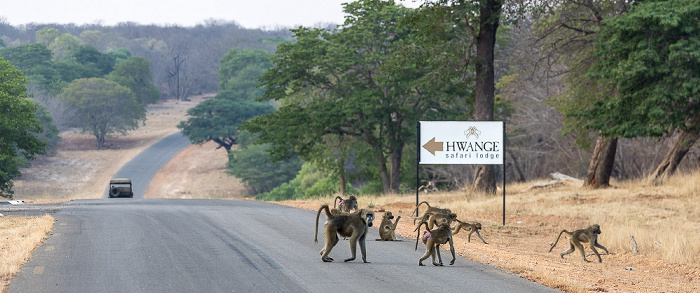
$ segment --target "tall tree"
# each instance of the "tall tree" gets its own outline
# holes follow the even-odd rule
[[[156,103],[160,98],[160,93],[156,87],[152,84],[152,75],[149,62],[145,58],[137,56],[133,56],[116,65],[113,71],[108,74],[106,78],[129,88],[134,94],[136,98],[142,105],[146,105]]]
[[[268,69],[273,65],[268,59],[273,55],[264,50],[258,50],[246,49],[240,50],[235,48],[227,52],[221,60],[219,70],[219,90],[226,90],[235,92],[238,96],[254,99],[261,97],[265,88],[257,88],[259,80]]]
[[[237,139],[240,132],[239,128],[245,121],[264,114],[274,112],[274,107],[268,103],[264,102],[259,102],[242,98],[237,98],[230,92],[222,92],[215,97],[202,102],[187,111],[188,119],[179,123],[177,127],[181,129],[184,135],[194,144],[201,144],[209,141],[213,141],[230,153],[234,145],[237,144]]]
[[[429,55],[418,50],[410,50],[421,36],[411,27],[399,23],[414,10],[398,6],[392,1],[365,0],[347,4],[344,9],[348,16],[346,22],[333,33],[324,29],[299,28],[294,31],[297,42],[280,45],[273,61],[275,65],[262,77],[262,85],[267,86],[263,99],[281,100],[281,107],[273,113],[256,118],[247,123],[244,128],[261,134],[260,139],[261,143],[272,143],[271,152],[274,159],[286,158],[296,154],[309,161],[320,154],[317,147],[326,140],[328,135],[353,137],[373,150],[384,192],[399,192],[401,161],[405,144],[415,133],[415,123],[425,115],[445,117],[450,114],[451,98],[455,95],[464,94],[462,84],[456,86],[450,83],[427,82]],[[461,70],[452,70],[453,78],[460,81]],[[408,51],[414,52],[416,56],[406,57],[401,54]]]
[[[596,101],[605,99],[616,94],[615,88],[610,82],[588,78],[588,72],[598,59],[592,52],[604,20],[625,13],[629,8],[629,1],[584,1],[580,2],[562,1],[552,1],[552,10],[537,17],[536,36],[542,49],[540,53],[549,73],[565,75],[564,80],[568,86],[563,94],[550,98],[549,103],[565,116],[564,127],[565,132],[577,134],[577,144],[586,148],[590,145],[588,141],[592,135],[586,126],[587,120],[571,114],[590,107]],[[619,138],[596,132],[593,154],[590,160],[584,185],[595,188],[608,187],[611,176]]]
[[[115,133],[126,134],[126,132],[137,128],[139,123],[146,120],[145,107],[139,103],[129,89],[115,82],[99,78],[77,79],[70,83],[58,97],[60,99],[72,105],[76,110],[76,118],[74,126],[79,127],[85,132],[91,133],[95,136],[97,149],[105,148],[105,138],[108,134]]]
[[[634,4],[627,13],[607,20],[601,30],[595,53],[600,59],[589,72],[592,77],[611,81],[619,93],[607,99],[595,101],[591,108],[577,113],[590,122],[586,125],[609,137],[655,137],[680,132],[679,139],[651,178],[653,182],[671,174],[700,135],[700,101],[698,97],[700,90],[700,30],[696,20],[700,15],[700,0],[671,0],[667,1],[645,1]]]
[[[35,114],[37,106],[31,99],[27,98],[26,89],[23,85],[26,81],[22,73],[5,60],[0,58],[0,197],[6,197],[11,198],[14,193],[12,179],[21,175],[19,165],[24,158],[34,159],[35,155],[44,153],[45,144],[36,135],[44,132]]]

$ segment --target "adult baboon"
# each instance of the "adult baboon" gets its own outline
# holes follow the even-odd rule
[[[338,196],[334,199],[334,208],[336,208],[337,203],[339,199],[340,201],[337,208],[341,211],[349,213],[353,209],[357,211],[358,209],[357,199],[355,196],[351,195],[349,198],[344,200],[342,197]]]
[[[488,244],[484,239],[480,233],[481,228],[482,230],[482,225],[478,222],[464,222],[459,220],[455,220],[457,221],[457,225],[456,225],[451,229],[454,229],[452,235],[455,235],[459,233],[460,229],[470,230],[469,231],[468,238],[468,242],[470,242],[471,235],[476,232],[476,233],[483,243]]]
[[[427,214],[448,214],[452,213],[450,209],[445,208],[431,207],[429,203],[427,201],[423,201],[417,205],[414,211],[411,215],[411,216],[415,215],[418,217],[414,217],[414,224],[417,219],[424,219]],[[427,209],[425,210],[421,216],[417,216],[419,208],[421,204],[425,204],[427,205]]]
[[[570,232],[566,230],[562,230],[557,238],[555,242],[550,249],[549,252],[551,252],[557,243],[560,237],[563,233],[567,233],[570,237],[570,243],[569,248],[560,254],[561,258],[565,258],[563,256],[574,252],[575,248],[579,249],[581,253],[583,258],[586,262],[590,262],[586,257],[583,245],[580,243],[589,243],[590,248],[598,258],[600,263],[603,260],[598,252],[595,248],[596,247],[602,248],[609,255],[609,251],[605,247],[599,244],[597,240],[598,234],[601,234],[601,230],[599,224],[594,224],[585,229],[581,229]]]
[[[426,213],[421,220],[422,221],[426,221],[428,224],[428,229],[431,230],[437,225],[441,223],[446,223],[450,226],[453,221],[457,221],[457,215],[454,213],[442,214],[444,213]]]
[[[356,246],[359,241],[363,262],[368,263],[366,260],[366,249],[365,242],[368,230],[373,224],[374,216],[374,211],[367,209],[362,209],[357,212],[349,214],[332,215],[328,205],[324,204],[319,209],[317,213],[314,237],[314,242],[317,243],[318,225],[319,217],[322,210],[325,210],[325,214],[327,219],[324,225],[324,230],[325,246],[320,252],[323,262],[331,262],[334,260],[328,256],[332,249],[339,241],[337,234],[349,238],[351,257],[344,260],[345,262],[354,260],[356,257]]]
[[[397,217],[394,223],[390,220],[394,219],[392,212],[388,211],[384,213],[382,221],[379,228],[379,232],[380,238],[375,241],[401,241],[396,238],[395,231],[401,216]]]
[[[451,251],[453,258],[450,263],[452,266],[456,260],[452,234],[450,227],[447,223],[440,223],[436,229],[432,230],[427,229],[428,223],[422,220],[414,231],[418,231],[415,250],[417,250],[419,237],[421,239],[420,228],[425,223],[426,229],[422,237],[423,242],[426,246],[426,251],[419,261],[419,266],[423,266],[425,265],[421,262],[431,256],[432,264],[436,266],[443,266],[439,248],[440,245],[449,242]],[[436,262],[435,254],[440,262]]]

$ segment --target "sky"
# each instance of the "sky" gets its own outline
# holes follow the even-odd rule
[[[134,22],[142,24],[193,26],[199,24],[204,24],[205,20],[221,20],[229,22],[233,21],[246,28],[266,28],[307,26],[311,27],[321,23],[341,24],[344,20],[343,3],[353,0],[157,0],[17,0],[4,2],[0,9],[0,18],[11,25],[16,26],[30,23],[89,24],[99,24],[111,26],[121,22]],[[412,0],[395,1],[409,7],[418,7]]]

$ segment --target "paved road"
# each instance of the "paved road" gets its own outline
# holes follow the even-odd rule
[[[185,147],[191,143],[180,131],[165,138],[146,149],[122,167],[112,178],[120,178],[124,177],[132,179],[132,187],[134,194],[134,198],[143,198],[146,190],[151,180],[162,166],[169,162],[172,157]],[[106,186],[103,198],[107,198],[109,194],[109,188]]]
[[[454,266],[437,267],[416,265],[423,252],[414,250],[414,242],[408,239],[402,242],[367,241],[368,265],[360,261],[323,263],[318,255],[324,241],[313,244],[315,212],[270,203],[240,200],[128,199],[79,200],[66,203],[54,215],[56,221],[52,235],[32,256],[9,286],[8,292],[416,292],[556,292],[551,289],[507,273],[501,270],[458,257]],[[347,240],[341,240],[329,256],[341,261],[350,255]],[[378,238],[377,229],[371,229],[369,239]]]

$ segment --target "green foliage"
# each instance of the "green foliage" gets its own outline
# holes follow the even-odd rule
[[[235,48],[228,51],[220,61],[219,76],[219,90],[225,90],[234,92],[241,97],[251,99],[257,99],[262,95],[263,89],[257,89],[258,82],[262,76],[273,64],[268,60],[272,55],[264,50],[258,50],[246,49],[240,50]]]
[[[597,80],[608,81],[617,89],[617,94],[598,100],[589,108],[571,114],[578,118],[589,122],[586,126],[601,132],[603,136],[616,137],[660,136],[679,130],[691,132],[700,132],[700,103],[697,98],[700,91],[700,28],[697,24],[697,20],[700,16],[700,0],[671,0],[669,1],[646,1],[634,4],[629,12],[605,21],[594,53],[600,60],[589,70],[589,76]]]
[[[160,93],[157,88],[153,85],[149,61],[142,57],[134,56],[135,57],[130,57],[122,62],[117,64],[112,72],[108,74],[106,78],[116,82],[130,89],[137,99],[142,105],[146,105],[156,103],[160,98]]]
[[[36,105],[36,109],[35,114],[44,132],[36,133],[37,137],[46,144],[45,151],[48,154],[53,154],[58,144],[62,140],[58,133],[60,132],[58,128],[54,122],[54,119],[48,111],[45,106],[38,103],[39,102],[34,102]]]
[[[20,70],[23,71],[39,66],[45,66],[50,67],[53,54],[45,45],[37,43],[33,43],[31,44],[24,44],[13,47],[8,47],[0,49],[0,56],[15,66]]]
[[[340,189],[340,182],[337,177],[325,175],[311,164],[304,163],[295,178],[287,183],[282,184],[269,192],[258,194],[255,198],[259,200],[276,201],[295,199],[301,199],[316,198],[338,193]],[[348,184],[347,189],[349,194],[355,194],[359,193]]]
[[[33,160],[35,155],[44,153],[45,144],[35,134],[43,132],[41,125],[35,114],[37,107],[33,101],[27,97],[24,85],[26,81],[22,73],[5,60],[0,58],[0,131],[1,135],[0,140],[0,197],[13,197],[13,184],[11,180],[20,175],[19,166],[24,159]]]
[[[272,59],[275,65],[267,71],[260,81],[265,88],[263,99],[282,101],[278,111],[251,120],[243,126],[247,130],[261,134],[260,139],[262,143],[271,143],[270,151],[273,158],[278,160],[299,154],[305,161],[317,163],[322,168],[341,174],[345,166],[344,160],[359,147],[372,150],[373,164],[387,164],[390,156],[401,157],[405,144],[415,136],[416,121],[423,119],[446,119],[464,111],[465,101],[458,99],[467,95],[467,80],[462,78],[465,68],[461,66],[448,68],[438,66],[435,58],[431,58],[433,51],[416,49],[416,43],[420,42],[423,34],[400,22],[412,14],[413,10],[396,5],[393,1],[366,0],[349,3],[344,10],[349,14],[344,25],[334,32],[323,29],[300,28],[293,30],[296,42],[279,44],[277,53]],[[396,179],[401,166],[376,169],[393,170],[391,177]],[[436,72],[442,73],[441,78],[457,81],[442,83],[443,79],[435,80]],[[456,53],[450,50],[447,55]],[[397,190],[399,186],[390,186]]]
[[[53,52],[53,56],[54,60],[59,60],[71,57],[72,56],[81,49],[81,41],[76,37],[70,34],[65,33],[55,38],[52,42],[48,44],[48,48]]]
[[[237,143],[237,139],[239,132],[239,128],[245,121],[266,113],[270,113],[274,111],[274,107],[267,103],[254,101],[243,98],[234,98],[237,96],[232,92],[227,91],[219,94],[215,97],[202,102],[187,111],[188,119],[179,123],[177,127],[181,129],[183,134],[194,144],[201,144],[212,140],[228,151]]]
[[[116,56],[112,55],[103,54],[95,48],[91,46],[82,46],[75,50],[74,54],[72,56],[77,63],[87,66],[93,67],[97,69],[100,74],[100,76],[104,76],[110,73],[114,68]]]
[[[79,127],[85,132],[93,133],[97,140],[97,149],[103,149],[106,135],[114,133],[126,134],[126,132],[137,128],[140,121],[145,121],[146,111],[142,104],[138,102],[131,91],[127,88],[115,82],[99,78],[77,79],[70,83],[58,97],[76,109],[75,127]]]
[[[301,167],[301,162],[298,157],[295,157],[273,163],[267,151],[268,145],[252,144],[250,145],[242,145],[237,149],[229,151],[229,160],[227,164],[228,169],[227,173],[236,177],[243,181],[252,194],[256,194],[270,191],[274,188],[283,184],[294,178]],[[253,135],[243,131],[240,136]]]
[[[108,50],[103,53],[105,55],[112,60],[114,60],[114,65],[119,64],[119,63],[128,59],[132,56],[132,54],[130,50],[126,48],[118,48],[120,49],[112,50]],[[150,67],[150,62],[149,65]]]

